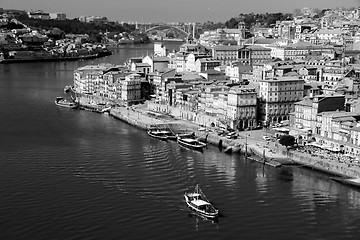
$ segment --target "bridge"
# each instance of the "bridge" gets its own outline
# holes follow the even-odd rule
[[[146,33],[149,35],[156,32],[157,33],[162,32],[162,35],[166,35],[166,33],[170,30],[175,33],[172,33],[180,36],[174,36],[180,38],[189,39],[189,37],[195,38],[196,23],[136,23],[136,28],[141,32]],[[165,36],[160,36],[163,37],[167,37]]]

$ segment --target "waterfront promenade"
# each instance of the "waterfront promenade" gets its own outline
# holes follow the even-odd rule
[[[202,129],[199,125],[192,122],[176,118],[172,115],[151,111],[145,104],[128,107],[115,107],[110,110],[110,114],[116,118],[126,122],[138,128],[147,129],[153,125],[165,125],[176,131],[194,132],[197,137],[206,142],[217,146],[221,145],[223,150],[231,148],[232,152],[245,152],[245,148],[251,154],[256,156],[261,159],[265,158],[268,165],[276,166],[283,165],[295,164],[307,167],[334,175],[349,178],[360,178],[360,169],[359,165],[349,164],[337,161],[332,161],[328,158],[325,158],[321,156],[295,150],[288,150],[283,146],[276,142],[263,140],[263,136],[267,134],[264,130],[243,131],[238,133],[238,139],[229,139],[224,136],[219,136],[214,128]]]

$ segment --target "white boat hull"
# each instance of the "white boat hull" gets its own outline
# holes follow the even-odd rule
[[[64,107],[74,109],[79,107],[79,104],[76,102],[70,102],[64,99],[65,98],[58,97],[55,99],[55,103],[57,106]]]
[[[198,150],[202,151],[206,146],[206,144],[198,141],[196,141],[196,144],[194,144],[187,142],[180,138],[178,138],[178,142],[181,146],[196,150]]]
[[[207,218],[217,218],[218,216],[217,212],[216,214],[210,214],[200,210],[194,207],[188,202],[186,202],[188,207],[193,211],[197,213],[197,214]]]
[[[191,193],[189,193],[185,192],[184,196],[187,206],[198,215],[208,218],[213,219],[218,217],[218,210],[208,201],[206,197],[198,187],[197,187],[195,192]]]
[[[164,135],[160,135],[154,134],[152,131],[148,131],[148,135],[154,138],[156,138],[162,140],[168,140],[168,136]]]

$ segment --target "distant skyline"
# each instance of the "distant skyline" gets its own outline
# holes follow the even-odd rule
[[[360,6],[360,0],[346,0],[342,1],[336,0],[240,0],[119,0],[21,0],[0,0],[0,8],[8,9],[31,10],[42,10],[46,12],[62,12],[66,14],[69,19],[84,16],[104,16],[113,21],[156,22],[198,22],[202,23],[207,21],[218,22],[224,22],[243,13],[274,13],[278,12],[289,13],[293,13],[294,9],[300,9],[306,7],[323,9],[328,8],[335,9],[333,8],[343,7],[347,8]]]

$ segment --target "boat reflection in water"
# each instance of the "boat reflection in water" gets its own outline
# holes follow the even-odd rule
[[[210,224],[217,228],[219,228],[219,222],[218,218],[211,219],[203,216],[195,212],[190,210],[188,213],[188,217],[194,219],[195,221],[195,226],[196,230],[201,230],[199,229],[203,226],[204,227],[211,225]]]

